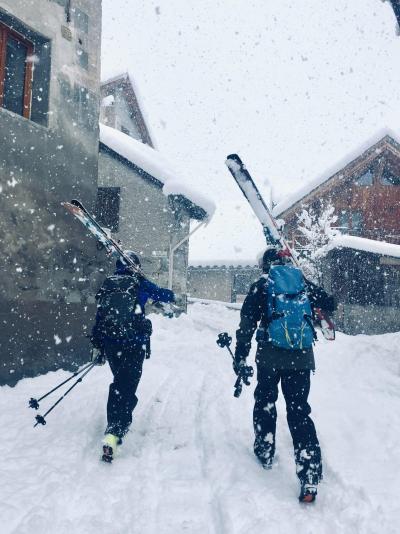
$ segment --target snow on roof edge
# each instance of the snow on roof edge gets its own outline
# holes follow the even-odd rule
[[[220,260],[214,259],[216,260],[189,260],[189,267],[195,268],[204,267],[245,267],[258,268],[257,262],[253,258],[252,260],[246,259],[238,259],[232,260],[226,259]]]
[[[370,148],[381,141],[386,137],[390,137],[395,141],[400,144],[400,135],[396,133],[388,127],[384,127],[376,132],[373,136],[369,136],[364,142],[348,153],[333,166],[325,170],[325,172],[315,177],[293,193],[280,202],[274,207],[273,212],[274,216],[278,216],[280,215],[313,191],[343,169]]]
[[[391,257],[400,258],[400,245],[398,245],[382,241],[378,241],[351,235],[339,235],[334,238],[327,248],[328,251],[337,248],[350,248],[358,250],[382,255]]]
[[[154,132],[150,126],[149,116],[143,103],[143,98],[139,89],[135,81],[133,76],[129,72],[129,70],[100,81],[102,86],[116,82],[120,80],[126,81],[128,80],[132,87],[133,92],[135,96],[139,110],[151,141],[153,148],[158,149],[156,138]]]
[[[163,185],[162,189],[165,196],[172,195],[182,195],[188,199],[194,204],[201,207],[207,213],[209,221],[215,210],[215,206],[214,202],[204,196],[190,185],[186,183],[186,181],[174,168],[167,158],[159,152],[151,147],[115,129],[100,123],[100,142],[108,147],[118,154],[139,167],[152,176],[160,181]]]
[[[125,80],[129,77],[129,73],[126,71],[105,79],[101,79],[101,85],[106,85],[110,83],[112,83],[119,80]]]

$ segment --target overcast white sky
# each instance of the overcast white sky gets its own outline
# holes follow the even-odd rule
[[[128,70],[133,77],[145,112],[146,118],[159,150],[175,162],[188,178],[212,198],[219,207],[212,222],[191,239],[190,259],[208,262],[214,259],[245,260],[254,258],[264,246],[262,231],[224,165],[226,155],[235,151],[240,154],[261,190],[265,191],[266,179],[271,182],[277,200],[319,175],[385,126],[400,134],[400,37],[395,34],[395,18],[389,3],[379,0],[103,0],[103,78]]]

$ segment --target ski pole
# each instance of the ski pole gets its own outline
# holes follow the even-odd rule
[[[87,369],[79,378],[51,407],[44,415],[45,416],[37,415],[35,419],[38,422],[34,425],[34,429],[38,424],[46,425],[46,422],[45,417],[64,399],[68,394],[78,383],[82,382],[83,378],[96,366],[96,363],[92,363],[85,369]]]
[[[30,407],[37,410],[39,407],[39,402],[61,387],[75,377],[82,373],[92,365],[92,363],[89,363],[89,364],[74,373],[68,378],[41,397],[39,399],[31,398],[29,401],[29,407]]]
[[[249,379],[253,374],[253,368],[250,366],[243,366],[243,367],[238,374],[236,381],[234,385],[234,397],[238,398],[241,394],[242,390],[242,380],[246,385],[250,385]],[[232,341],[232,337],[231,337],[226,333],[219,333],[216,343],[222,348],[226,347],[231,355],[233,362],[235,361],[234,355],[230,347]]]

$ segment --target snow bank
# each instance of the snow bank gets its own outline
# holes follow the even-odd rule
[[[348,235],[338,235],[332,239],[331,243],[328,246],[328,250],[341,247],[364,251],[397,258],[400,258],[400,245],[393,244],[381,241],[379,241]]]
[[[285,406],[281,394],[278,401],[277,458],[272,471],[261,470],[252,453],[252,414],[254,380],[238,400],[233,397],[234,378],[229,353],[216,345],[217,333],[227,331],[233,334],[238,325],[239,313],[221,306],[192,304],[188,314],[174,320],[153,315],[154,332],[151,359],[145,361],[132,430],[127,436],[114,465],[100,463],[100,443],[104,429],[107,393],[111,375],[107,365],[93,370],[48,417],[46,426],[33,428],[35,412],[27,408],[28,398],[39,396],[66,377],[63,371],[21,381],[15,388],[0,387],[0,423],[3,430],[0,513],[2,534],[108,534],[112,533],[141,534],[234,534],[261,533],[356,534],[397,533],[400,516],[398,497],[400,402],[399,333],[380,336],[339,336],[335,342],[319,341],[316,346],[317,371],[313,377],[310,401],[323,453],[324,477],[316,506],[304,507],[297,502],[298,488],[294,465],[291,439],[287,427]],[[44,413],[55,394],[40,403],[39,413]],[[253,366],[254,348],[249,359]]]
[[[199,267],[207,268],[220,267],[228,267],[247,268],[249,267],[254,268],[258,268],[258,264],[254,261],[254,257],[253,259],[225,259],[217,260],[219,259],[209,260],[192,260],[189,262],[189,266],[194,268]]]
[[[163,192],[166,196],[171,195],[183,195],[192,202],[204,209],[207,213],[210,219],[215,211],[215,206],[213,202],[198,191],[181,176],[176,171],[168,160],[162,154],[150,147],[113,128],[100,123],[100,141],[118,154],[139,167],[160,181],[163,185]]]
[[[216,305],[221,305],[229,309],[240,310],[241,310],[242,306],[242,303],[235,303],[227,302],[211,299],[207,299],[192,297],[188,297],[188,300],[187,298],[189,304],[193,304],[198,303],[204,305],[213,305],[218,304]]]
[[[298,189],[292,194],[277,204],[273,210],[273,213],[276,217],[280,215],[296,203],[342,170],[353,161],[374,145],[378,143],[387,136],[390,137],[398,143],[400,143],[400,139],[394,132],[387,128],[385,128],[376,132],[374,136],[370,137],[351,151],[342,159],[337,162],[334,167],[329,168],[322,174],[315,178],[308,181],[305,185]]]

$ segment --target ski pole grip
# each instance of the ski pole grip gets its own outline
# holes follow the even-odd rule
[[[42,426],[46,425],[46,421],[44,417],[40,415],[37,415],[35,418],[37,422],[36,423],[34,426],[36,427],[39,424],[44,425]]]
[[[29,401],[29,407],[37,410],[38,408],[39,410],[39,403],[37,399],[33,398],[32,397]]]
[[[231,344],[232,340],[232,337],[229,336],[227,332],[225,332],[219,334],[216,342],[221,348],[227,347],[229,348]]]

